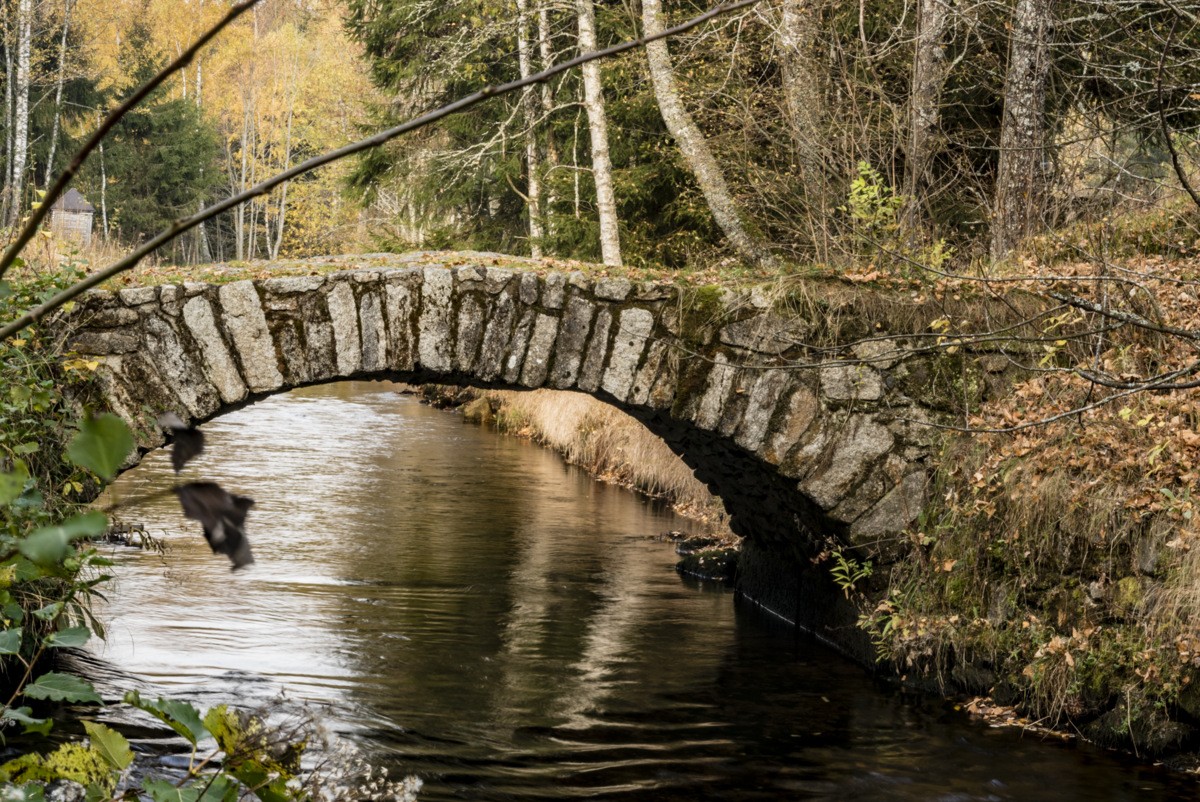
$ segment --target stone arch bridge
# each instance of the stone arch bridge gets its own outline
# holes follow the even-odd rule
[[[884,561],[906,546],[904,532],[925,504],[934,430],[917,422],[943,413],[937,402],[919,401],[938,388],[944,359],[913,349],[908,339],[933,319],[916,314],[898,324],[862,293],[819,291],[824,297],[806,307],[796,295],[771,299],[764,290],[682,289],[676,285],[497,267],[484,255],[460,265],[349,269],[331,274],[92,291],[57,326],[73,350],[99,358],[102,390],[110,407],[133,424],[144,450],[162,443],[150,414],[170,410],[198,422],[271,394],[314,383],[353,378],[517,388],[551,388],[589,393],[630,413],[667,441],[726,504],[734,531],[747,538],[738,582],[746,595],[856,651],[862,644],[852,632],[853,613],[813,557],[833,546]]]

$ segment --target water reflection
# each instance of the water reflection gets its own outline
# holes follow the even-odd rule
[[[128,517],[170,540],[167,556],[126,552],[109,615],[112,633],[102,655],[159,692],[248,705],[278,693],[332,705],[334,722],[397,771],[418,773],[428,781],[422,799],[903,799],[1168,798],[1191,784],[1087,748],[1055,745],[975,726],[928,699],[908,699],[879,689],[859,670],[719,591],[681,582],[672,570],[674,554],[647,535],[688,524],[621,490],[599,485],[536,446],[474,427],[377,384],[338,384],[277,396],[208,424],[209,451],[185,472],[257,499],[247,524],[258,564],[232,575],[224,558],[209,553],[197,525],[183,520],[172,498],[142,504]],[[128,497],[168,486],[173,478],[166,453],[154,453],[112,490]]]

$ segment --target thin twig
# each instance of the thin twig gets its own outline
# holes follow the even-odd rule
[[[112,277],[132,268],[153,251],[187,231],[212,218],[249,200],[266,194],[276,187],[298,176],[351,155],[378,147],[395,138],[472,107],[485,100],[545,81],[585,63],[613,56],[692,29],[717,16],[754,5],[760,0],[739,0],[719,5],[685,22],[653,35],[627,41],[599,50],[586,53],[538,73],[497,86],[489,86],[458,100],[367,138],[315,157],[271,177],[255,186],[186,218],[181,219],[122,259],[106,268],[81,280],[1,329],[0,341],[37,322],[60,306]]]
[[[196,40],[191,46],[124,101],[108,115],[74,156],[69,164],[46,192],[13,242],[0,258],[0,279],[4,276],[24,248],[33,237],[54,204],[80,169],[87,158],[121,119],[161,85],[172,75],[190,64],[199,50],[244,13],[262,0],[243,0],[233,6],[225,16]]]

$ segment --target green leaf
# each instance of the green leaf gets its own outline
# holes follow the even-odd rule
[[[185,702],[160,698],[155,701],[143,699],[137,691],[129,691],[124,698],[125,702],[158,718],[194,745],[209,735],[198,710],[193,706]]]
[[[0,473],[0,505],[11,503],[21,495],[29,478],[27,466],[22,460],[14,460],[12,472]]]
[[[33,615],[41,620],[50,621],[57,617],[61,612],[64,606],[63,602],[59,601],[47,605],[34,611]]]
[[[88,640],[92,633],[86,625],[62,629],[53,633],[46,639],[46,643],[52,648],[75,648],[83,646]]]
[[[94,749],[112,766],[118,770],[123,770],[130,765],[134,757],[127,740],[123,735],[102,724],[90,721],[84,721],[83,725]]]
[[[36,530],[18,545],[20,552],[34,563],[41,565],[50,565],[60,562],[66,555],[71,542],[81,538],[96,536],[104,532],[107,526],[107,517],[98,510],[74,516],[58,526],[44,527]]]
[[[23,633],[23,629],[19,628],[7,629],[0,633],[0,654],[15,654],[19,653],[21,645]]]
[[[38,451],[41,447],[37,442],[24,442],[13,447],[13,453],[23,455],[27,455]]]
[[[68,447],[68,455],[75,464],[90,470],[105,480],[111,480],[134,446],[133,436],[124,421],[110,412],[98,416],[86,418],[81,424],[79,433],[74,437]]]
[[[164,780],[152,779],[143,779],[142,787],[149,795],[153,802],[199,802],[200,796],[200,790],[192,787],[176,788],[174,784]]]
[[[10,283],[6,281],[0,281],[0,300],[9,297],[13,294],[13,291]]]
[[[234,776],[247,787],[253,788],[255,794],[261,802],[288,802],[292,797],[286,785],[287,778],[278,776],[271,780],[271,774],[260,762],[248,760],[241,763],[231,770]]]
[[[76,676],[57,672],[47,672],[25,687],[23,694],[27,698],[80,703],[91,702],[102,704],[102,700],[91,684]]]
[[[204,777],[180,788],[165,780],[145,779],[142,786],[154,802],[237,802],[240,790],[238,784],[226,775],[217,774],[212,776]]]
[[[23,733],[32,733],[47,734],[52,728],[54,723],[52,719],[33,717],[31,708],[24,706],[17,708],[5,708],[0,714],[0,722],[12,722],[22,725]]]

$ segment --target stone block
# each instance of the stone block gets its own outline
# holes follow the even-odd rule
[[[157,301],[159,288],[157,287],[136,287],[123,289],[118,292],[118,296],[122,302],[127,306],[139,306]]]
[[[418,323],[418,349],[419,361],[424,368],[440,372],[448,372],[452,366],[453,345],[452,340],[451,300],[453,289],[453,275],[450,270],[442,268],[425,268],[423,272],[423,282],[421,298],[421,311]]]
[[[205,366],[207,376],[225,403],[237,403],[247,395],[247,388],[219,330],[209,301],[202,296],[194,296],[186,302],[183,308],[183,320],[201,353]]]
[[[602,374],[609,347],[609,338],[613,316],[611,308],[607,306],[600,306],[597,312],[595,324],[590,338],[577,385],[582,391],[593,392],[599,388]]]
[[[555,273],[547,274],[542,281],[541,294],[541,304],[549,309],[561,309],[565,301],[566,277],[563,273]]]
[[[476,375],[484,381],[493,381],[502,375],[504,367],[504,358],[512,337],[517,313],[516,288],[510,288],[502,292],[493,303],[491,315],[487,321],[479,357],[475,370]]]
[[[632,282],[626,279],[614,278],[601,278],[595,284],[594,294],[599,299],[617,302],[626,301],[633,287]]]
[[[256,288],[251,281],[245,280],[221,286],[218,292],[225,329],[230,332],[242,367],[242,375],[247,386],[252,392],[268,392],[282,386],[283,378],[278,366],[274,346]]]
[[[583,357],[583,352],[595,313],[595,306],[585,298],[576,295],[568,300],[559,331],[549,383],[556,388],[564,389],[572,386],[577,379]]]
[[[361,337],[361,366],[364,371],[375,372],[386,370],[388,364],[388,341],[380,294],[382,287],[368,285],[359,301],[359,322]]]
[[[558,318],[547,314],[538,314],[534,326],[520,375],[520,383],[526,387],[535,388],[542,386],[548,374],[550,357],[557,336]]]
[[[351,376],[362,368],[362,341],[359,328],[359,313],[351,284],[345,280],[333,282],[326,299],[330,322],[334,333],[337,375],[343,377]]]
[[[633,382],[643,352],[654,325],[654,317],[650,311],[639,308],[629,308],[621,311],[618,320],[618,327],[609,359],[601,381],[601,388],[622,402],[626,399]]]
[[[700,429],[715,430],[720,420],[736,374],[736,369],[730,365],[726,356],[719,353],[714,357],[714,363],[708,374],[705,391],[697,409],[694,422]]]
[[[766,437],[771,420],[782,393],[789,379],[788,372],[781,370],[766,370],[761,372],[750,390],[748,400],[735,436],[735,441],[744,448],[753,452],[758,451]]]
[[[840,502],[854,482],[864,476],[873,463],[891,450],[895,439],[888,429],[868,416],[855,414],[836,432],[826,431],[827,436],[814,441],[811,457],[816,466],[800,484],[798,489],[825,510],[830,511]],[[823,423],[827,427],[836,426],[833,421]]]
[[[824,397],[832,401],[877,401],[882,398],[884,390],[882,378],[876,370],[864,364],[823,366],[820,370],[821,392]]]

